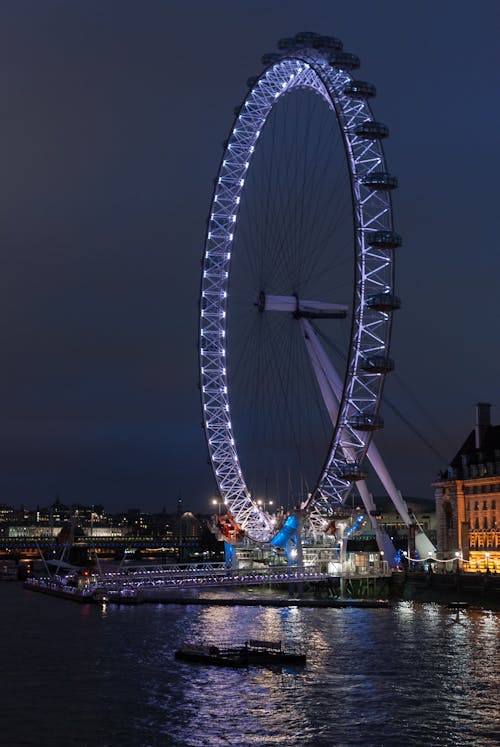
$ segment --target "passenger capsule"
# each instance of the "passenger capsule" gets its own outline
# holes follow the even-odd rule
[[[238,116],[241,110],[241,105],[237,106],[233,109],[235,117],[236,116]]]
[[[392,190],[398,187],[398,179],[395,177],[385,172],[371,172],[360,180],[364,186],[369,187],[375,190]]]
[[[387,126],[381,123],[370,120],[367,120],[355,128],[354,132],[358,137],[376,140],[386,138],[389,134],[389,130]]]
[[[402,244],[402,238],[400,234],[392,231],[375,231],[365,233],[365,240],[368,245],[388,249],[394,249],[400,247]]]
[[[283,38],[279,40],[277,45],[280,50],[285,50],[295,49],[298,45],[298,40],[295,38]]]
[[[372,310],[389,312],[397,310],[401,307],[401,298],[390,293],[381,293],[370,297],[366,301],[366,306]]]
[[[258,76],[252,76],[247,79],[247,85],[249,88],[253,88],[257,82],[258,82],[259,78]]]
[[[338,470],[337,475],[340,479],[343,479],[351,482],[363,480],[367,479],[368,475],[367,470],[361,467],[355,463],[347,463],[341,466]]]
[[[320,36],[318,33],[305,31],[306,32],[299,32],[295,34],[295,40],[302,45],[311,46],[314,39],[318,38]]]
[[[337,38],[329,36],[320,36],[312,39],[312,47],[319,50],[340,52],[343,48],[343,43]]]
[[[275,63],[281,60],[282,56],[280,54],[276,53],[267,53],[262,56],[261,61],[264,66],[267,66]]]
[[[330,65],[339,69],[344,70],[351,70],[358,69],[361,64],[360,58],[353,54],[352,53],[339,51],[335,54],[330,56],[329,61]]]
[[[348,425],[355,430],[363,431],[365,432],[379,430],[383,427],[384,423],[382,417],[374,413],[360,413],[348,419]]]
[[[361,364],[361,369],[366,372],[375,374],[382,373],[388,373],[394,370],[394,362],[391,358],[383,356],[372,356],[364,359]]]
[[[371,98],[376,95],[376,87],[372,84],[364,81],[356,80],[352,80],[344,87],[344,94],[354,99],[362,99]]]

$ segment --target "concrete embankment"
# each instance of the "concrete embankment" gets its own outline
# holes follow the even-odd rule
[[[476,606],[494,610],[500,610],[500,575],[494,575],[462,573],[447,574],[416,572],[402,572],[393,574],[391,585],[391,597],[404,600],[448,604],[454,601],[463,601]]]
[[[229,590],[227,595],[198,594],[198,590],[173,591],[167,588],[138,587],[121,591],[101,589],[90,595],[87,589],[69,589],[57,584],[32,579],[23,585],[29,590],[81,603],[92,604],[100,604],[104,603],[126,605],[134,605],[147,603],[216,606],[254,606],[277,607],[342,608],[350,607],[371,608],[389,607],[389,601],[381,599],[329,598],[317,598],[306,596],[282,596],[278,594],[257,593],[250,595]]]
[[[270,597],[256,594],[255,596],[247,597],[238,595],[233,597],[198,597],[164,596],[160,598],[148,595],[141,596],[136,603],[153,603],[214,606],[260,606],[280,608],[285,607],[334,608],[358,607],[365,608],[382,608],[390,606],[388,600],[352,599],[320,599],[297,597]]]
[[[52,582],[30,579],[24,586],[31,590],[81,603],[106,603],[128,605],[148,603],[217,606],[247,606],[328,608],[363,607],[369,608],[386,607],[391,603],[386,599],[378,596],[360,598],[349,589],[352,596],[316,597],[309,589],[302,594],[280,593],[276,590],[270,591],[259,590],[250,594],[248,589],[220,589],[216,594],[194,588],[181,590],[163,586],[144,586],[138,585],[119,590],[102,587],[93,590],[70,588]],[[390,585],[390,599],[447,604],[459,601],[487,609],[500,610],[500,575],[446,574],[436,574],[400,572],[393,574]]]

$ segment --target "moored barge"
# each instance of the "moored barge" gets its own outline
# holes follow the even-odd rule
[[[304,665],[306,661],[306,655],[295,651],[284,651],[281,641],[248,640],[242,646],[230,647],[224,647],[216,645],[207,645],[185,644],[175,652],[175,658],[196,663],[201,663],[221,666],[242,667],[252,665],[287,664]]]

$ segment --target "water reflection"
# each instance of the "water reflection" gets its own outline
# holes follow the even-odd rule
[[[492,747],[498,745],[498,675],[500,615],[471,609],[459,614],[438,605],[421,605],[405,602],[383,610],[175,606],[97,607],[87,608],[25,592],[18,588],[1,590],[0,637],[10,642],[1,658],[4,681],[10,684],[2,693],[4,709],[11,715],[2,736],[5,744],[64,744],[53,740],[61,726],[61,713],[71,713],[71,734],[63,746],[89,744],[126,747],[249,745],[327,746],[336,745],[383,745],[387,747],[434,745]],[[231,670],[190,664],[173,659],[174,650],[182,641],[223,640],[236,644],[250,638],[282,639],[288,645],[304,643],[309,657],[305,668]]]
[[[468,638],[475,635],[473,614],[457,627],[450,612],[436,605],[409,606],[406,602],[395,610],[282,610],[251,608],[206,610],[196,622],[193,618],[191,629],[212,639],[232,634],[242,640],[248,637],[275,638],[308,642],[308,664],[304,672],[278,672],[265,669],[219,673],[206,672],[204,679],[185,664],[190,689],[199,709],[190,713],[189,729],[196,732],[203,720],[224,712],[217,736],[207,734],[205,744],[225,744],[224,740],[239,740],[243,744],[277,744],[297,738],[293,744],[334,744],[340,732],[354,744],[370,744],[365,740],[371,729],[383,729],[388,719],[399,723],[408,744],[432,743],[444,718],[448,735],[439,735],[443,744],[459,744],[459,729],[464,713],[457,712],[457,703],[466,696],[475,644]],[[404,708],[427,723],[417,738],[413,731],[413,722],[403,716]],[[489,616],[490,628],[487,633],[493,647],[499,620]],[[401,737],[386,733],[384,744],[401,744]],[[208,702],[195,688],[210,685],[211,697]],[[236,710],[228,715],[225,703],[229,697]],[[353,736],[359,730],[364,736]]]

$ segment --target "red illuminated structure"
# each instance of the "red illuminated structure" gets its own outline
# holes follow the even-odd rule
[[[244,531],[235,520],[234,517],[230,511],[225,514],[217,517],[217,528],[223,536],[225,540],[231,543],[237,542],[243,539],[244,535]]]

